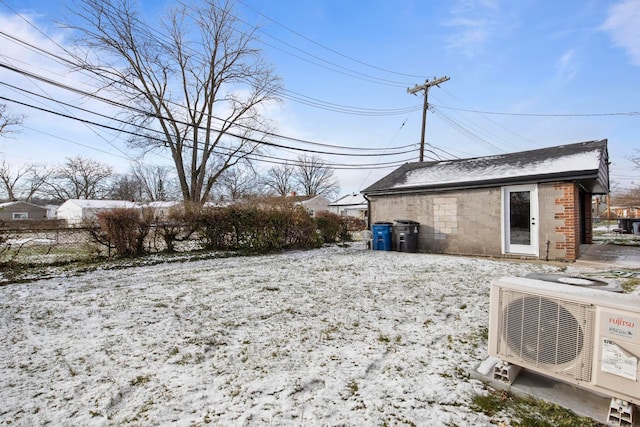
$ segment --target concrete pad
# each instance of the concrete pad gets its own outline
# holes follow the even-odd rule
[[[520,374],[511,386],[501,381],[494,380],[492,374],[485,375],[476,369],[469,373],[471,377],[479,380],[495,389],[508,391],[517,396],[523,397],[532,396],[558,405],[571,410],[578,415],[591,418],[606,425],[611,398],[591,392],[566,383],[561,382],[525,369]],[[633,427],[640,427],[640,424],[636,421]]]
[[[640,246],[629,246],[609,244],[592,244],[590,245],[581,245],[580,250],[581,254],[575,264],[590,265],[599,265],[602,267],[614,268],[618,267],[625,268],[640,269]]]

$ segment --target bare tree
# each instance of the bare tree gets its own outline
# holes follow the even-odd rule
[[[149,165],[137,163],[131,167],[131,172],[139,183],[142,193],[142,198],[152,201],[163,201],[174,197],[176,192],[172,180],[170,168],[158,165]]]
[[[18,115],[9,113],[6,104],[0,104],[0,136],[6,136],[7,134],[17,132],[13,128],[22,124],[24,119],[24,115]]]
[[[266,187],[274,191],[278,196],[285,196],[289,194],[293,191],[294,187],[293,179],[294,167],[287,163],[279,166],[270,168],[263,179],[263,182]]]
[[[66,159],[65,163],[57,167],[52,175],[52,179],[47,182],[48,195],[58,200],[63,201],[69,199],[103,199],[108,193],[113,175],[113,171],[111,167],[94,160],[77,156],[75,157]]]
[[[632,156],[628,158],[628,159],[635,164],[634,168],[639,169],[640,169],[640,150],[637,149],[636,151],[637,155],[636,156]]]
[[[611,197],[611,203],[616,206],[624,207],[629,208],[640,208],[640,188],[634,188],[636,189],[631,189],[620,192],[618,192]]]
[[[253,169],[241,169],[237,168],[228,169],[225,173],[221,175],[213,190],[221,200],[226,200],[235,201],[244,198],[257,196],[262,194],[262,184],[256,173]]]
[[[142,187],[136,177],[128,174],[117,176],[113,181],[109,192],[109,196],[111,199],[122,200],[131,200],[140,201],[143,199],[142,194]]]
[[[220,174],[260,149],[261,143],[252,130],[266,126],[259,109],[272,101],[279,101],[277,93],[281,88],[279,80],[254,46],[255,30],[242,29],[230,0],[203,0],[199,3],[180,3],[168,12],[158,25],[148,25],[130,0],[78,0],[78,7],[73,10],[77,18],[70,26],[82,34],[81,43],[93,52],[82,58],[82,67],[102,77],[106,87],[117,91],[137,113],[131,118],[132,124],[153,127],[158,131],[132,142],[145,149],[168,149],[171,154],[184,201],[203,203]]]
[[[42,167],[31,164],[27,164],[17,168],[17,170],[12,168],[5,160],[0,165],[0,181],[5,191],[8,200],[21,200],[30,201],[38,191],[42,188],[52,172],[50,168]]]
[[[337,181],[334,174],[333,170],[326,165],[323,160],[315,156],[309,157],[299,157],[294,171],[293,178],[297,188],[301,190],[306,195],[320,195],[331,198],[338,192],[339,188]]]

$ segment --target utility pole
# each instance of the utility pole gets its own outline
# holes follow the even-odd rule
[[[407,92],[411,94],[415,94],[420,91],[424,91],[424,101],[423,108],[422,127],[421,137],[420,152],[419,161],[424,162],[425,141],[426,121],[428,106],[428,91],[430,87],[438,85],[451,79],[445,76],[440,78],[435,78],[431,82],[427,79],[423,85],[417,85],[413,88],[408,88]]]

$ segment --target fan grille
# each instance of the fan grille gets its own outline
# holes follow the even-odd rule
[[[517,364],[521,362],[579,380],[590,381],[593,350],[592,334],[595,310],[591,304],[584,304],[510,290],[502,289],[500,296],[501,315],[498,346],[500,354]]]

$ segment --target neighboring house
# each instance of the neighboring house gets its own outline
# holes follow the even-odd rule
[[[67,225],[72,226],[82,225],[86,220],[92,220],[96,218],[96,214],[102,212],[118,208],[136,208],[140,207],[135,202],[119,200],[96,200],[74,199],[69,199],[62,204],[57,210],[56,215],[57,219],[66,219]]]
[[[579,257],[581,244],[592,243],[592,196],[609,192],[609,180],[607,140],[600,140],[508,154],[467,159],[435,162],[407,163],[363,191],[369,201],[370,223],[400,219],[419,221],[418,250],[422,252],[471,255],[551,259],[573,261]]]
[[[45,207],[22,201],[16,201],[12,202],[0,203],[0,220],[41,220],[47,218],[47,211]]]
[[[362,194],[356,194],[349,194],[329,204],[330,211],[339,215],[353,217],[367,221],[368,203]]]
[[[46,217],[49,219],[55,219],[57,210],[59,207],[59,205],[46,204],[45,206],[44,206],[47,212]]]
[[[635,207],[621,206],[611,206],[609,211],[611,214],[611,218],[640,218],[640,208]]]
[[[308,196],[289,196],[288,198],[292,199],[295,204],[302,205],[310,213],[312,217],[315,217],[318,212],[329,211],[329,205],[330,201],[326,198],[322,196],[316,195],[312,195]]]
[[[143,203],[139,205],[143,211],[149,210],[153,210],[153,214],[155,218],[160,220],[164,220],[168,219],[170,212],[174,210],[182,209],[184,203],[176,201],[155,201],[151,202]]]
[[[276,206],[284,204],[291,204],[303,206],[314,218],[318,212],[325,211],[329,211],[329,200],[322,196],[315,195],[305,196],[299,196],[294,194],[289,196],[283,196],[267,197],[259,199],[261,205],[268,206]]]

